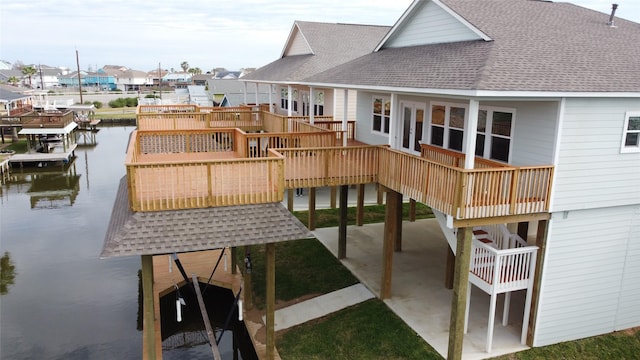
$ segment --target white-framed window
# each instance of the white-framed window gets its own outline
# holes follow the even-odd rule
[[[385,134],[389,134],[390,123],[390,119],[391,103],[390,98],[386,97],[378,97],[374,96],[372,103],[372,131]]]
[[[281,88],[281,109],[288,109],[288,89],[286,88]]]
[[[476,155],[485,158],[504,162],[508,163],[510,160],[513,126],[515,118],[515,109],[484,107],[480,107],[478,118],[478,127],[476,141]]]
[[[640,152],[640,110],[635,112],[626,112],[625,117],[621,149],[621,153],[625,153]]]
[[[434,103],[431,106],[429,137],[429,144],[462,152],[463,148],[464,127],[466,119],[467,110],[467,106],[462,104]]]
[[[319,91],[315,93],[314,110],[314,115],[321,116],[325,115],[324,114],[324,91]]]

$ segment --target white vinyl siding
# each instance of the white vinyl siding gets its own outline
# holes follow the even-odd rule
[[[373,93],[361,91],[357,91],[357,96],[356,117],[357,115],[356,134],[356,139],[362,142],[373,145],[385,145],[389,144],[389,135],[375,132],[371,130],[373,126],[372,111],[372,102],[373,97],[390,97],[390,93]]]
[[[554,195],[552,212],[567,210],[640,204],[640,186],[638,186],[640,177],[640,153],[620,153],[620,145],[625,117],[625,113],[638,106],[638,99],[566,99],[565,111],[554,185]]]
[[[421,8],[416,8],[412,18],[406,20],[405,24],[400,28],[388,39],[384,45],[385,48],[390,48],[453,42],[482,39],[478,35],[451,15],[437,5],[430,1],[417,5]]]
[[[335,121],[342,121],[344,116],[344,89],[336,89],[334,92],[334,104],[335,104],[333,116]],[[348,120],[356,120],[357,94],[358,92],[355,90],[349,90],[348,99],[347,110]]]
[[[284,55],[287,56],[300,55],[311,54],[312,50],[310,49],[308,44],[301,33],[296,26],[293,32],[289,45],[286,50]]]
[[[622,330],[640,325],[640,229],[640,207],[636,205],[629,233],[629,240],[627,244],[626,257],[624,265],[624,273],[622,281],[620,297],[615,330]]]
[[[534,346],[540,346],[612,332],[616,329],[616,316],[619,312],[620,296],[626,291],[631,294],[625,301],[632,304],[640,301],[639,294],[624,290],[623,279],[637,277],[639,268],[625,267],[628,245],[638,239],[629,231],[635,207],[625,207],[607,208],[554,213],[550,223],[542,282]],[[640,325],[640,318],[636,312],[636,318],[630,318],[629,324]]]
[[[553,161],[553,151],[555,140],[555,133],[557,118],[558,104],[555,102],[504,102],[494,106],[511,107],[516,109],[517,118],[514,124],[511,152],[511,165],[520,166],[552,165]]]

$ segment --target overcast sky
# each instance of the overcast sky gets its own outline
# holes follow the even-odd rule
[[[99,68],[105,65],[121,65],[138,70],[150,71],[157,68],[160,62],[163,69],[180,69],[180,62],[187,61],[191,67],[200,67],[204,72],[220,66],[234,71],[245,67],[260,67],[278,58],[295,20],[385,25],[393,25],[413,0],[305,0],[288,1],[272,0],[195,0],[185,1],[163,0],[150,1],[146,0],[0,0],[0,60],[76,68],[75,51],[79,52],[80,66],[83,70]],[[619,7],[615,15],[640,23],[640,0],[618,0]],[[609,14],[613,0],[573,0],[572,3]]]

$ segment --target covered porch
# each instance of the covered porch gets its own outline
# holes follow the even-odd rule
[[[453,290],[446,288],[445,281],[447,270],[447,254],[449,247],[438,223],[434,218],[412,222],[406,221],[402,223],[402,251],[393,252],[393,266],[391,294],[384,302],[420,336],[445,358],[447,358]],[[507,326],[500,325],[502,314],[504,296],[499,296],[494,330],[492,351],[488,353],[485,348],[490,300],[490,296],[476,287],[470,287],[471,296],[468,331],[463,338],[462,359],[484,359],[527,349],[529,347],[520,343],[520,335],[525,302],[525,291],[512,292],[509,321]],[[374,294],[380,294],[382,290],[384,223],[348,227],[347,235],[347,256],[340,261]],[[314,235],[337,257],[339,249],[339,236],[336,227],[313,230]]]

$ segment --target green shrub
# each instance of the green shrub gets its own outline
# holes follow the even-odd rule
[[[154,94],[149,94],[145,95],[145,98],[159,98],[159,96]]]
[[[102,102],[98,101],[94,101],[93,104],[94,105],[96,109],[98,109],[102,108],[103,104]]]
[[[118,99],[113,100],[108,103],[109,107],[113,108],[132,107],[136,107],[138,103],[136,98],[116,98]]]

